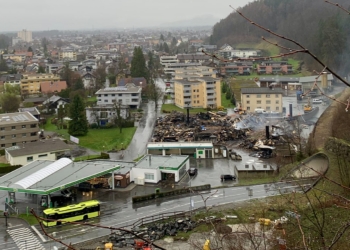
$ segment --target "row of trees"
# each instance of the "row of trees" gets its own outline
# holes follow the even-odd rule
[[[225,97],[228,101],[229,99],[233,105],[236,106],[236,101],[234,93],[230,85],[225,81],[223,81],[222,84],[222,93],[225,93]]]

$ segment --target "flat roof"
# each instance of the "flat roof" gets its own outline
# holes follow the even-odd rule
[[[63,141],[59,139],[57,140],[42,140],[34,142],[28,142],[22,145],[14,146],[6,149],[7,153],[14,157],[22,156],[26,155],[42,153],[53,152],[65,150],[69,150],[70,149],[68,145]]]
[[[9,124],[13,124],[17,122],[22,122],[20,123],[27,122],[37,122],[38,120],[32,114],[27,111],[26,112],[8,113],[0,114],[0,122],[2,125]]]
[[[186,160],[188,160],[189,156],[179,155],[170,155],[166,156],[158,155],[146,155],[140,159],[136,164],[136,168],[147,169],[163,169],[176,170],[181,167]]]
[[[180,142],[176,143],[172,142],[151,142],[147,144],[147,149],[161,149],[180,148],[204,148],[213,148],[213,144],[209,142]]]
[[[73,162],[67,158],[62,158],[56,161],[42,160],[38,160],[17,169],[1,177],[0,178],[0,190],[5,190],[15,192],[38,194],[49,194],[60,190],[65,189],[95,177],[98,177],[115,171],[116,173],[122,170],[121,164],[116,162],[98,161]]]

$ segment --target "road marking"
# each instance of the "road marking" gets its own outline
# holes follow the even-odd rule
[[[43,242],[46,242],[47,241],[43,235],[37,230],[35,226],[31,226],[32,230],[33,229]]]
[[[19,229],[15,229],[7,230],[7,231],[16,244],[20,250],[45,250],[45,249],[38,239],[29,228],[17,228]]]
[[[12,226],[9,222],[8,224],[11,225],[7,228],[11,229],[10,228],[20,227],[24,225],[22,224],[20,224]]]

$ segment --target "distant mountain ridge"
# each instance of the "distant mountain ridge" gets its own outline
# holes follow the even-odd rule
[[[318,55],[327,64],[339,69],[350,62],[350,16],[345,12],[334,6],[321,1],[289,0],[262,0],[252,2],[239,9],[243,14],[256,23],[287,37],[294,39],[314,53]],[[256,43],[261,42],[261,37],[267,38],[289,47],[298,48],[294,45],[275,37],[251,24],[237,13],[233,12],[224,19],[220,20],[213,28],[213,32],[208,43],[220,46],[226,43],[234,46],[239,43]],[[349,0],[338,0],[337,3],[350,10],[350,4]],[[308,56],[304,58],[309,65],[313,60]]]
[[[183,20],[172,22],[167,22],[162,24],[161,26],[164,27],[184,27],[189,26],[187,27],[204,26],[212,26],[220,20],[220,18],[217,18],[212,15],[208,14],[206,15],[198,16],[191,19]]]

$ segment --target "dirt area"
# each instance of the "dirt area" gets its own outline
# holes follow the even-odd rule
[[[6,159],[4,155],[1,155],[0,158],[0,163],[7,163]]]
[[[345,137],[348,136],[347,130],[350,117],[349,112],[345,111],[346,106],[337,102],[333,102],[325,111],[321,116],[317,122],[313,131],[310,135],[309,142],[312,152],[314,152],[324,148],[325,144],[329,137],[333,137],[332,136],[345,139],[343,135],[339,133],[346,133]],[[341,101],[342,103],[346,103],[350,93],[350,89],[348,87],[337,100]],[[334,131],[329,128],[334,128]],[[336,132],[337,136],[334,134]]]

